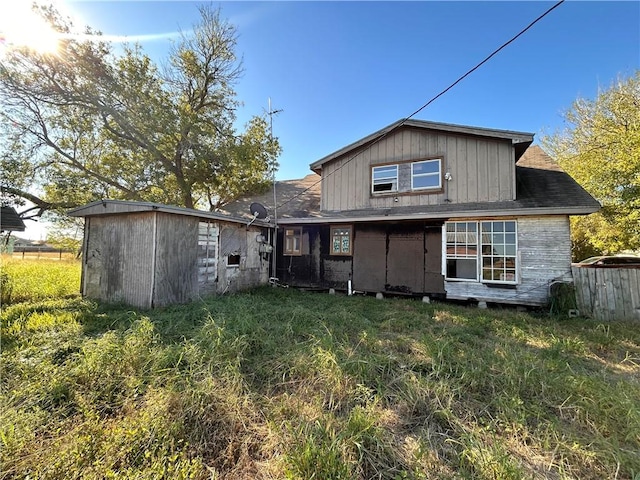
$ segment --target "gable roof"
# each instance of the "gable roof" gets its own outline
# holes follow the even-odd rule
[[[13,207],[6,206],[2,206],[0,212],[0,231],[25,231],[26,227],[23,221],[19,215]]]
[[[476,127],[411,119],[401,119],[388,126],[338,150],[310,164],[310,169],[319,174],[324,164],[350,152],[370,144],[383,137],[400,128],[415,128],[429,130],[444,131],[448,133],[453,133],[484,137],[504,139],[512,142],[515,148],[516,160],[522,155],[527,148],[533,141],[534,134],[532,133]]]

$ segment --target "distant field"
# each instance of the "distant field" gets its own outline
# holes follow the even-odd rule
[[[442,479],[637,479],[640,472],[640,330],[634,325],[535,315],[513,310],[481,310],[440,303],[341,296],[270,288],[152,311],[101,305],[73,296],[42,301],[34,286],[32,299],[2,307],[2,325],[0,437],[0,478],[85,479]],[[67,276],[57,272],[57,285],[70,281],[61,297],[77,288],[79,263],[49,262],[69,268]],[[9,263],[11,278],[24,267],[43,263]],[[45,285],[44,272],[33,272]]]

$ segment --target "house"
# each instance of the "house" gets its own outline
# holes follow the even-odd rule
[[[277,213],[272,192],[228,205],[221,212],[241,215],[249,201],[261,202],[277,215],[277,278],[294,286],[389,293],[541,306],[547,302],[551,283],[571,280],[571,264],[569,216],[589,214],[598,210],[600,205],[533,142],[533,134],[414,120],[401,120],[310,164],[312,174],[300,180],[276,182]]]
[[[82,254],[83,259],[81,289],[83,296],[111,303],[125,303],[136,307],[147,308],[187,302],[205,295],[232,292],[267,283],[269,276],[269,254],[272,228],[264,221],[254,218],[249,221],[228,215],[145,202],[104,200],[94,202],[70,211],[71,216],[85,218]]]

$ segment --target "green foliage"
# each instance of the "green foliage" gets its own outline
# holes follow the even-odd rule
[[[67,208],[102,198],[154,201],[188,207],[213,208],[246,193],[261,190],[270,177],[280,150],[277,139],[271,138],[264,117],[253,117],[240,133],[234,126],[235,111],[239,104],[233,87],[242,72],[242,64],[236,53],[237,30],[210,7],[200,7],[201,21],[182,36],[160,69],[138,45],[126,45],[120,53],[89,28],[87,34],[96,37],[91,41],[67,34],[60,42],[58,54],[42,54],[26,49],[8,49],[0,62],[1,167],[3,172],[13,172],[3,176],[2,195],[15,204],[30,200],[42,211]],[[58,31],[71,32],[73,27],[50,6],[39,10]],[[44,192],[43,196],[34,195],[38,186]]]
[[[572,219],[574,258],[581,260],[596,253],[616,253],[624,249],[640,249],[640,71],[631,76],[618,81],[608,89],[600,92],[595,100],[578,99],[565,115],[567,126],[565,130],[543,139],[544,145],[559,162],[562,167],[602,204],[602,211],[589,216]]]
[[[3,343],[0,372],[3,383],[0,416],[1,468],[5,478],[334,478],[357,479],[632,478],[640,469],[640,361],[640,332],[622,323],[598,324],[587,320],[532,315],[511,310],[483,310],[407,300],[379,300],[369,297],[343,297],[266,288],[251,292],[140,313],[124,307],[103,307],[77,298],[15,304],[2,309]]]

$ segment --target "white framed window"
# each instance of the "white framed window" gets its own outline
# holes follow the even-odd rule
[[[381,193],[398,192],[398,165],[386,165],[384,166],[372,167],[372,193]]]
[[[290,256],[298,256],[302,255],[302,227],[287,227],[284,231],[284,243],[283,254]]]
[[[518,276],[517,241],[517,220],[502,220],[500,221],[468,221],[446,222],[445,227],[445,280],[476,281],[487,283],[516,284]]]
[[[425,160],[412,163],[411,168],[411,180],[412,190],[437,189],[442,189],[442,169],[441,171],[442,160],[438,158],[436,159]]]
[[[337,226],[335,227],[331,227],[331,255],[352,255],[352,226]]]
[[[478,281],[478,245],[477,222],[446,222],[446,266],[445,279]]]
[[[481,232],[482,246],[481,250],[482,264],[482,282],[516,283],[517,247],[516,220],[509,221],[485,221],[481,222]]]

